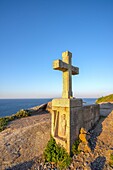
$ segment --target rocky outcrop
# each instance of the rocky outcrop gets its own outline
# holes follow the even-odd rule
[[[51,169],[55,166],[49,163],[44,163],[42,154],[45,147],[47,143],[50,138],[50,124],[51,114],[47,110],[51,111],[51,102],[40,109],[40,107],[34,108],[34,112],[32,109],[32,116],[23,118],[10,122],[5,130],[0,133],[0,170],[38,170],[43,169],[41,170]],[[76,170],[80,169],[81,170],[112,170],[113,168],[110,164],[110,157],[113,153],[113,111],[109,110],[109,113],[107,117],[102,116],[100,120],[96,126],[88,132],[82,128],[80,132],[80,138],[82,142],[80,143],[81,150],[80,154],[73,156],[71,165],[66,169]],[[104,111],[108,111],[109,103],[106,108],[104,106]]]
[[[50,114],[49,114],[45,111],[42,112],[44,113],[36,115],[24,118],[19,119],[11,122],[11,123],[8,124],[7,129],[6,129],[0,133],[0,166],[2,170],[8,167],[13,166],[20,163],[32,161],[34,158],[39,156],[44,153],[43,152],[43,151],[50,137]]]
[[[52,102],[48,102],[48,103],[43,104],[39,106],[35,106],[35,107],[29,109],[29,110],[33,116],[35,113],[37,114],[41,113],[42,114],[44,113],[41,111],[46,111],[50,113],[51,113],[52,109]]]

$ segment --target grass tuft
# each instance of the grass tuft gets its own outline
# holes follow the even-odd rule
[[[113,168],[113,154],[110,155],[109,165]]]
[[[73,143],[72,148],[72,153],[77,155],[81,152],[78,147],[81,141],[82,140],[78,139]]]

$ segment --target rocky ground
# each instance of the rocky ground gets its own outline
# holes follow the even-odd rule
[[[56,169],[53,167],[55,166],[48,163],[44,164],[43,155],[42,157],[43,150],[47,143],[50,137],[50,113],[47,112],[47,110],[40,110],[40,111],[35,108],[34,109],[34,113],[32,116],[16,120],[11,122],[4,131],[0,133],[0,170],[43,170]],[[72,170],[109,170],[113,169],[109,164],[110,158],[110,156],[113,152],[113,113],[112,109],[111,109],[113,105],[109,104],[104,106],[104,104],[103,103],[104,112],[105,113],[105,106],[108,113],[108,117],[104,117],[102,116],[100,120],[96,126],[91,130],[90,129],[90,134],[88,138],[87,145],[89,149],[84,151],[84,149],[80,154],[72,156],[72,161],[71,165],[67,169],[67,170],[71,169]],[[103,112],[103,110],[102,109],[101,112],[101,116]]]
[[[36,116],[36,112],[35,111],[35,115],[28,117],[15,120],[8,124],[7,129],[6,129],[0,133],[0,170],[3,170],[10,166],[15,167],[16,164],[16,169],[30,169],[27,167],[31,166],[32,162],[35,157],[39,157],[43,152],[43,150],[45,147],[47,143],[50,138],[50,115],[47,111],[40,112],[38,112]],[[23,163],[23,168],[21,168],[21,166]]]
[[[102,117],[98,123],[90,132],[90,138],[88,142],[88,147],[90,148],[90,152],[84,151],[79,154],[80,155],[75,155],[73,156],[73,160],[71,165],[71,169],[84,170],[109,170],[113,169],[113,167],[109,166],[110,156],[112,153],[113,155],[113,110],[106,119]]]

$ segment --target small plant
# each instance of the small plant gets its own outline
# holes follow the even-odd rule
[[[110,155],[109,165],[113,168],[113,154]]]
[[[48,162],[53,162],[59,167],[57,168],[63,169],[69,166],[71,161],[71,158],[70,157],[64,148],[60,145],[56,144],[56,142],[54,138],[52,136],[48,143],[45,149],[44,153],[45,161]]]
[[[8,123],[8,119],[6,118],[0,118],[0,132],[3,131]]]
[[[30,112],[27,111],[22,109],[23,110],[18,111],[14,116],[16,117],[14,118],[20,118],[30,116]]]
[[[75,154],[79,154],[81,152],[78,147],[81,141],[82,140],[78,139],[73,143],[72,148],[72,153]]]

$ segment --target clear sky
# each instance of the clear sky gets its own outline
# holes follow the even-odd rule
[[[74,66],[78,66],[80,69],[80,74],[77,76],[73,76],[73,92],[75,97],[98,97],[112,93],[113,93],[113,0],[0,0],[0,98],[37,98],[60,97],[62,93],[62,72],[53,70],[52,65],[53,60],[60,59],[63,51],[69,50],[73,55],[72,62]]]

